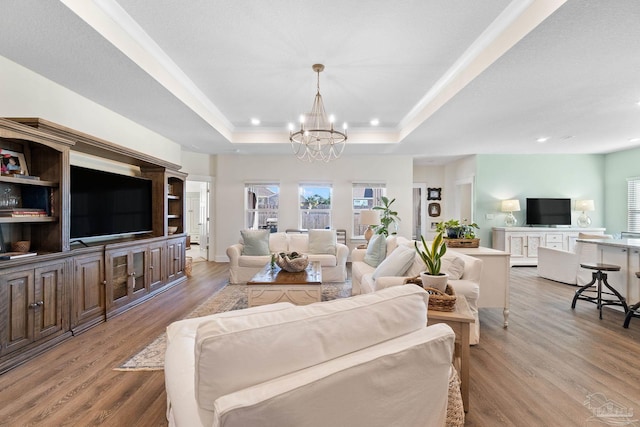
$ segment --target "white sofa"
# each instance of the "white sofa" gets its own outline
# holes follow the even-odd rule
[[[165,377],[167,396],[167,416],[170,426],[267,427],[365,426],[370,427],[406,426],[441,427],[445,425],[450,375],[455,335],[450,327],[444,324],[426,326],[428,293],[415,285],[387,289],[371,294],[302,306],[280,303],[174,322],[167,329],[167,345],[165,361]]]
[[[346,245],[335,242],[335,253],[310,253],[309,236],[317,230],[310,230],[309,233],[269,233],[269,253],[290,252],[294,251],[306,254],[311,261],[319,261],[322,268],[322,282],[344,282],[347,277],[346,263],[350,251]],[[270,255],[247,255],[243,253],[244,245],[241,241],[227,248],[226,252],[230,262],[230,283],[234,284],[247,282],[270,261]]]
[[[386,259],[400,246],[414,250],[413,260],[406,271],[399,275],[383,276],[374,278],[375,268],[364,261],[366,249],[354,249],[351,254],[352,270],[352,295],[363,294],[394,286],[402,285],[407,278],[418,276],[420,272],[425,270],[424,264],[415,250],[414,241],[398,236],[389,236],[386,240]],[[471,327],[470,340],[471,344],[478,344],[480,335],[480,324],[478,314],[478,300],[480,293],[480,282],[483,264],[482,260],[448,249],[443,260],[443,271],[446,265],[454,258],[460,258],[464,263],[464,270],[460,279],[455,280],[449,279],[448,282],[457,294],[464,295],[475,318],[475,322]]]
[[[580,267],[580,263],[598,263],[597,245],[593,244],[576,241],[573,251],[568,251],[546,247],[538,247],[538,256],[537,273],[541,277],[563,283],[581,286],[585,285],[591,281],[593,270],[588,270]],[[579,233],[578,239],[611,239],[612,235],[606,235]]]

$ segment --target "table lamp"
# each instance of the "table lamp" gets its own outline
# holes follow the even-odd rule
[[[577,219],[577,223],[579,227],[588,227],[591,225],[591,221],[590,217],[585,213],[588,211],[595,211],[594,200],[576,200],[575,206],[575,210],[583,212]]]
[[[360,212],[360,224],[368,226],[366,232],[365,230],[364,236],[366,240],[368,245],[369,241],[373,235],[374,232],[371,226],[379,224],[379,216],[378,212],[371,210],[364,210]]]
[[[519,200],[512,199],[514,200],[503,200],[501,206],[501,212],[508,212],[505,218],[505,226],[510,227],[517,225],[517,220],[513,214],[514,211],[520,211],[520,207]]]

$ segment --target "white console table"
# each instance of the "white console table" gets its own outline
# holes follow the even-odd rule
[[[604,234],[605,228],[542,227],[494,227],[492,233],[492,248],[504,251],[511,253],[510,262],[512,266],[536,266],[538,258],[537,247],[549,247],[568,251],[572,251],[579,234],[579,233],[598,234]]]
[[[484,247],[476,248],[451,248],[452,251],[459,252],[482,260],[483,264],[482,273],[480,281],[480,295],[478,301],[478,308],[493,308],[498,307],[503,308],[504,323],[504,327],[508,327],[509,305],[509,289],[510,255],[508,252]]]

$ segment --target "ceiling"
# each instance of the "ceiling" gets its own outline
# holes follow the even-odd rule
[[[334,114],[338,123],[348,122],[349,139],[344,155],[411,155],[420,163],[440,163],[469,154],[604,153],[640,146],[640,6],[637,0],[550,0],[404,0],[391,2],[384,0],[193,0],[186,2],[171,0],[3,0],[0,18],[0,55],[13,61],[184,146],[187,151],[214,154],[290,154],[288,125],[310,109],[316,89],[316,76],[311,67],[315,62],[326,65],[320,76],[320,89],[328,113]],[[258,126],[250,124],[252,117],[261,120]],[[379,119],[379,126],[370,125],[371,119]]]

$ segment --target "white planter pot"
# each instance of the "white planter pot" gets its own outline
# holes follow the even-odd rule
[[[428,287],[437,289],[445,293],[448,279],[448,275],[444,273],[436,276],[428,274],[425,272],[421,272],[420,275],[424,288]]]

